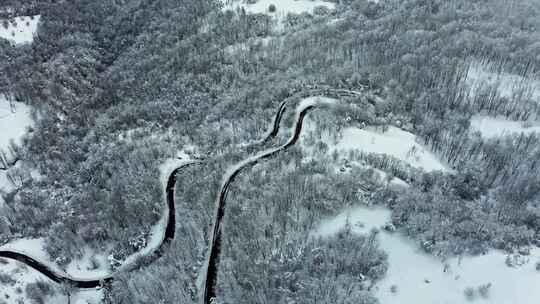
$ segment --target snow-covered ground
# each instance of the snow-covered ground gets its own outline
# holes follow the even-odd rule
[[[0,20],[0,38],[8,39],[9,40],[16,44],[30,43],[33,42],[34,36],[37,30],[38,25],[40,18],[40,14],[32,17],[28,16],[15,17],[13,22],[9,21],[7,27],[8,28],[4,27],[3,20]]]
[[[391,233],[381,230],[378,236],[382,249],[388,253],[389,263],[389,269],[385,278],[376,285],[375,292],[381,304],[412,303],[419,304],[462,304],[473,303],[506,304],[518,303],[523,304],[536,304],[540,298],[540,272],[535,269],[536,262],[540,262],[540,248],[532,249],[530,255],[525,257],[525,262],[522,266],[508,267],[505,262],[508,256],[501,251],[492,251],[485,255],[473,257],[452,258],[444,262],[423,252],[417,244],[397,232]],[[380,207],[376,208],[358,207],[345,211],[333,218],[324,220],[313,233],[314,236],[329,237],[345,227],[346,223],[350,223],[353,233],[366,233],[375,228],[380,228],[390,221],[390,210]],[[489,286],[486,297],[482,296],[478,289],[482,285]],[[469,288],[473,288],[472,299],[467,299],[464,291]],[[396,292],[390,290],[395,284]]]
[[[335,9],[335,3],[318,0],[258,0],[256,3],[250,4],[243,2],[246,0],[222,0],[225,5],[224,9],[236,10],[238,8],[244,8],[246,12],[253,13],[261,13],[268,14],[277,19],[279,25],[288,13],[300,14],[305,12],[312,13],[316,7],[323,6],[331,9]],[[275,12],[270,12],[269,7],[273,4],[276,8]]]
[[[395,157],[408,163],[413,167],[422,168],[427,171],[433,171],[437,170],[446,171],[448,169],[435,155],[418,143],[416,141],[416,135],[393,126],[390,126],[387,131],[369,127],[364,129],[351,127],[343,130],[342,137],[333,149],[340,150],[357,150],[369,153],[387,154]]]
[[[525,78],[521,76],[507,73],[497,73],[490,71],[489,66],[478,63],[474,63],[470,67],[467,74],[466,82],[471,87],[473,96],[477,90],[482,87],[496,87],[499,95],[503,97],[512,98],[521,91],[524,90],[526,96],[527,96],[540,103],[540,79],[535,79]]]
[[[47,280],[47,278],[39,273],[28,269],[22,264],[12,260],[2,259],[0,262],[0,277],[6,276],[12,280],[11,282],[2,282],[0,290],[0,299],[7,299],[8,303],[17,303],[18,299],[24,300],[24,288],[27,283],[35,282],[38,280]],[[22,291],[17,292],[18,287]]]
[[[26,133],[28,127],[32,125],[32,120],[30,116],[30,108],[24,104],[19,102],[13,102],[13,108],[4,96],[0,94],[0,131],[0,149],[6,150],[9,145],[11,139],[18,143],[20,142],[20,138]]]
[[[65,271],[63,270],[53,262],[48,254],[45,250],[45,239],[41,238],[33,239],[26,239],[22,239],[14,240],[0,247],[0,250],[8,250],[23,253],[37,260],[49,265],[49,267],[58,273],[65,274],[71,277],[79,279],[98,279],[103,278],[111,274],[108,262],[106,256],[97,254],[89,248],[85,249],[83,257],[79,259],[75,259],[68,264]],[[92,260],[96,261],[97,265],[93,266]]]
[[[24,104],[17,102],[9,103],[4,96],[0,94],[0,131],[0,151],[5,151],[9,161],[11,161],[12,156],[9,152],[8,148],[12,140],[16,143],[20,143],[20,139],[27,132],[27,128],[32,125],[32,120],[30,116],[30,108]],[[0,190],[9,191],[13,189],[13,186],[7,177],[7,171],[3,170],[0,170]],[[0,205],[1,207],[4,199],[0,198]],[[4,167],[2,163],[0,163],[0,167]],[[17,162],[17,166],[21,166],[21,164]]]
[[[46,298],[44,303],[50,303],[59,304],[68,303],[67,299],[67,295],[63,294],[58,288],[59,286],[40,273],[17,261],[0,258],[0,276],[7,280],[0,283],[0,303],[10,304],[31,303],[27,296],[25,288],[29,284],[39,282],[44,282],[50,284],[54,289],[55,294]],[[89,289],[91,290],[78,290],[71,293],[71,303],[90,304],[98,304],[102,303],[104,295],[102,290]]]
[[[471,118],[471,128],[473,131],[477,131],[481,133],[482,137],[491,138],[510,134],[527,133],[525,134],[537,132],[540,133],[540,122],[526,122],[514,121],[507,119],[503,117],[493,117],[481,115],[476,115]]]
[[[414,167],[421,168],[427,171],[446,171],[450,170],[438,157],[416,141],[416,135],[393,126],[391,126],[385,131],[379,128],[367,127],[363,129],[355,127],[344,128],[336,143],[328,136],[321,136],[321,140],[328,145],[330,154],[337,151],[346,156],[348,151],[355,150],[367,153],[384,154],[395,157],[409,164]],[[316,128],[308,126],[307,129],[312,132]]]

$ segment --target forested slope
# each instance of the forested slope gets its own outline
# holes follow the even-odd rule
[[[540,5],[534,1],[472,0],[389,0],[376,3],[364,0],[337,0],[335,10],[319,9],[310,14],[286,15],[284,31],[277,31],[268,15],[222,10],[222,3],[215,0],[78,0],[5,3],[22,11],[39,10],[41,21],[33,44],[16,47],[0,38],[0,92],[33,106],[37,115],[34,130],[17,149],[20,158],[32,164],[44,178],[26,180],[20,189],[3,195],[6,203],[0,216],[0,242],[21,238],[46,237],[46,251],[61,266],[82,254],[81,248],[89,247],[120,259],[137,250],[136,240],[144,239],[161,214],[163,192],[159,183],[159,163],[189,145],[224,168],[249,154],[238,146],[262,136],[281,101],[312,86],[368,90],[385,101],[365,112],[359,110],[346,125],[395,125],[415,134],[454,170],[450,175],[420,172],[389,158],[363,155],[363,160],[410,182],[412,188],[402,193],[381,190],[378,202],[392,207],[394,223],[418,240],[432,244],[429,250],[442,255],[469,252],[478,253],[491,248],[510,249],[535,243],[540,239],[540,162],[540,138],[537,133],[488,139],[470,132],[470,117],[479,113],[522,121],[539,119],[540,101],[522,91],[503,97],[493,85],[485,85],[473,91],[467,81],[469,67],[485,62],[497,74],[509,73],[532,79],[540,79]],[[129,303],[131,289],[123,284],[112,287],[111,302]],[[208,219],[202,219],[182,237],[202,240]],[[165,263],[140,269],[161,284],[176,277],[154,276]],[[346,101],[364,106],[362,98],[350,98]],[[173,250],[166,254],[164,261],[176,260]],[[443,228],[435,218],[448,220]],[[207,185],[193,183],[194,187],[207,189]],[[246,45],[230,52],[232,45]],[[181,296],[196,298],[192,291]],[[120,282],[136,279],[127,275]],[[346,124],[336,117],[335,124]]]

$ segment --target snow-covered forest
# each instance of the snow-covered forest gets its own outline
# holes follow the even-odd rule
[[[540,276],[540,2],[533,0],[102,0],[5,0],[0,2],[0,304],[39,303],[117,304],[130,303],[382,303],[538,303]]]

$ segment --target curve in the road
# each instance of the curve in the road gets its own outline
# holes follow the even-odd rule
[[[201,298],[202,304],[211,304],[216,297],[215,285],[217,278],[217,274],[222,237],[221,224],[225,211],[226,198],[231,184],[234,179],[244,168],[254,165],[259,161],[270,157],[294,145],[299,138],[302,128],[304,118],[307,113],[315,107],[315,104],[304,108],[300,111],[295,123],[294,132],[290,139],[283,145],[275,149],[265,152],[243,161],[226,177],[221,189],[216,205],[216,208],[212,230],[212,236],[209,256],[207,260],[207,267],[205,277],[202,288],[202,293]],[[364,91],[356,91],[345,89],[333,89],[326,87],[314,87],[303,91],[297,92],[289,97],[299,96],[304,97],[311,96],[322,95],[337,99],[348,97],[358,97],[363,96],[367,97],[367,102],[372,105],[376,105],[376,96]],[[282,117],[287,105],[288,99],[281,103],[275,118],[273,128],[263,143],[268,142],[277,135]]]
[[[282,101],[275,116],[272,129],[267,136],[263,139],[262,143],[264,144],[268,142],[277,136],[279,129],[280,123],[287,106],[288,100],[287,98],[286,100]]]
[[[302,89],[304,90],[290,92],[284,101],[282,101],[279,106],[273,122],[272,128],[265,138],[257,143],[263,145],[269,142],[276,137],[279,131],[284,113],[288,105],[294,98],[298,98],[311,96],[322,95],[337,99],[349,97],[354,97],[365,96],[370,104],[375,105],[376,103],[373,96],[364,91],[359,91],[344,89],[333,89],[323,86],[316,86],[314,87],[309,87]]]
[[[300,135],[304,117],[315,106],[311,105],[304,108],[299,112],[295,123],[294,132],[290,139],[283,145],[274,149],[266,151],[244,161],[229,174],[221,188],[214,218],[210,251],[203,291],[203,304],[211,304],[211,298],[215,298],[215,284],[221,243],[221,221],[223,217],[226,198],[231,183],[241,170],[288,148],[296,143]],[[72,277],[65,273],[57,271],[43,262],[37,260],[24,253],[11,250],[0,250],[0,257],[11,259],[21,262],[41,273],[53,281],[59,283],[65,283],[77,288],[90,288],[101,287],[112,281],[116,273],[97,279],[80,279]],[[171,243],[175,236],[176,224],[174,192],[178,170],[199,162],[190,162],[182,165],[172,171],[168,178],[166,190],[167,204],[169,209],[164,238],[158,247],[150,254],[157,258],[161,256],[164,248]],[[364,93],[342,89],[334,90],[327,88],[309,88],[303,92],[295,92],[289,97],[299,96],[316,95],[320,94],[339,98],[362,95]],[[274,120],[272,129],[262,143],[266,143],[277,136],[282,118],[288,103],[287,99],[280,104]],[[121,268],[121,271],[129,271],[133,269],[134,263],[133,265]],[[368,99],[371,104],[375,103]]]
[[[290,139],[283,145],[277,148],[260,154],[243,162],[232,171],[226,179],[221,189],[217,203],[212,232],[212,238],[209,256],[207,263],[207,269],[202,292],[202,304],[212,304],[212,299],[216,297],[215,283],[217,278],[217,272],[219,261],[219,256],[221,249],[221,242],[222,238],[221,223],[225,210],[225,205],[227,196],[231,183],[240,172],[246,167],[254,165],[259,161],[270,157],[294,145],[299,138],[301,131],[305,115],[316,106],[311,105],[304,108],[300,111],[295,124],[294,132]]]
[[[18,261],[34,269],[55,282],[68,284],[74,287],[83,289],[101,287],[112,281],[115,274],[98,279],[79,279],[72,277],[65,273],[61,273],[53,269],[43,262],[37,260],[23,253],[9,250],[0,250],[0,257]],[[161,256],[165,247],[174,239],[176,226],[175,211],[174,189],[177,179],[177,173],[182,169],[198,162],[189,162],[183,164],[172,171],[168,178],[166,190],[168,210],[168,221],[166,226],[164,238],[160,245],[153,251],[151,255],[157,258]],[[122,268],[122,271],[130,271],[134,267],[128,268]]]

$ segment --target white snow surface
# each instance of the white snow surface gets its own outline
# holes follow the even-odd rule
[[[13,102],[13,107],[11,107],[5,96],[0,94],[0,131],[0,148],[6,151],[11,140],[15,140],[15,143],[20,143],[20,139],[26,132],[28,127],[32,125],[32,120],[30,116],[30,107],[20,102]]]
[[[109,261],[105,255],[96,253],[95,251],[89,248],[85,248],[82,258],[72,260],[67,266],[65,272],[71,276],[78,278],[103,278],[109,276],[111,273],[109,265]],[[91,262],[92,258],[96,260],[98,264],[98,267],[94,269]]]
[[[22,253],[48,265],[51,269],[60,274],[73,278],[83,280],[90,280],[103,278],[109,276],[111,273],[105,256],[97,254],[88,248],[84,249],[85,253],[81,259],[75,259],[68,264],[65,271],[63,270],[53,261],[45,250],[45,238],[39,238],[31,239],[23,238],[12,241],[0,247],[0,250],[8,250]],[[90,271],[90,260],[92,257],[96,258],[101,266]]]
[[[3,298],[6,304],[18,304],[20,299],[24,303],[29,302],[24,291],[27,284],[42,281],[50,283],[54,287],[58,286],[45,276],[21,263],[10,259],[4,259],[0,258],[3,262],[0,265],[0,274],[5,274],[16,281],[12,284],[0,283],[0,298]],[[21,239],[2,246],[2,250],[9,249],[13,249],[19,252],[32,254],[30,255],[43,261],[49,261],[49,257],[43,248],[43,239]],[[103,295],[103,291],[94,289],[80,290],[72,295],[72,303],[97,304],[102,303]],[[57,293],[54,297],[46,299],[45,303],[68,303],[65,296]],[[19,294],[16,288],[21,288],[24,292]]]
[[[0,263],[0,275],[6,275],[15,281],[8,283],[1,283],[0,294],[1,303],[13,304],[22,303],[29,303],[26,297],[25,286],[30,283],[34,283],[38,281],[50,282],[48,278],[18,262],[13,260],[3,259]],[[22,293],[16,292],[19,287],[22,291]],[[56,302],[60,304],[65,302]]]
[[[33,19],[29,16],[22,16],[14,18],[15,24],[10,21],[7,28],[0,24],[0,37],[11,41],[16,44],[22,44],[29,43],[33,42],[34,36],[37,30],[39,21],[40,19],[40,15],[37,15],[32,17]]]
[[[540,133],[540,122],[536,121],[532,122],[526,122],[514,121],[501,117],[495,117],[480,115],[476,115],[471,118],[471,130],[480,132],[481,136],[485,138],[492,138],[506,135],[523,133],[527,134],[536,132]]]
[[[357,150],[368,153],[388,154],[404,161],[414,167],[421,168],[427,171],[447,171],[450,169],[431,152],[416,142],[416,135],[393,126],[390,126],[387,131],[383,131],[377,128],[370,127],[363,129],[352,127],[344,129],[342,137],[333,148],[331,143],[327,144],[334,150],[342,151],[353,150]]]
[[[451,258],[444,262],[423,252],[418,244],[405,237],[398,232],[390,233],[381,229],[378,237],[382,249],[388,253],[389,268],[386,277],[375,285],[375,294],[382,304],[410,303],[421,304],[467,304],[472,302],[465,297],[465,289],[471,287],[475,289],[475,297],[472,303],[506,304],[518,303],[523,304],[536,304],[540,298],[540,272],[535,270],[535,263],[540,261],[540,248],[534,248],[521,266],[509,267],[505,263],[507,256],[504,252],[494,250],[480,256],[468,256]],[[371,208],[361,207],[348,209],[331,219],[323,220],[319,227],[311,234],[314,236],[329,237],[335,234],[349,223],[354,233],[366,233],[375,228],[379,229],[386,223],[390,221],[390,210],[381,207]],[[478,292],[478,287],[486,284],[491,284],[488,297],[483,299]],[[390,290],[393,285],[397,285],[397,292],[393,294]],[[449,265],[445,273],[445,264]]]
[[[0,151],[5,151],[8,161],[12,161],[13,157],[9,150],[10,141],[12,141],[19,145],[22,137],[26,134],[27,130],[33,123],[30,114],[30,107],[20,102],[14,102],[10,103],[3,94],[0,94],[0,131]],[[8,179],[7,174],[8,172],[4,170],[0,170],[0,190],[7,191],[13,190],[14,186]],[[14,167],[22,167],[22,162],[18,162]],[[0,196],[0,208],[3,204],[3,200]],[[37,173],[32,175],[32,177],[40,177]]]
[[[317,6],[324,6],[330,9],[335,9],[335,3],[318,0],[259,0],[255,3],[251,4],[245,3],[244,0],[222,0],[225,5],[223,9],[228,9],[235,10],[238,8],[244,8],[245,11],[251,13],[262,13],[271,15],[280,22],[283,20],[288,13],[300,14],[305,12],[312,13]],[[276,11],[272,13],[269,11],[269,6],[272,4],[276,6]]]

